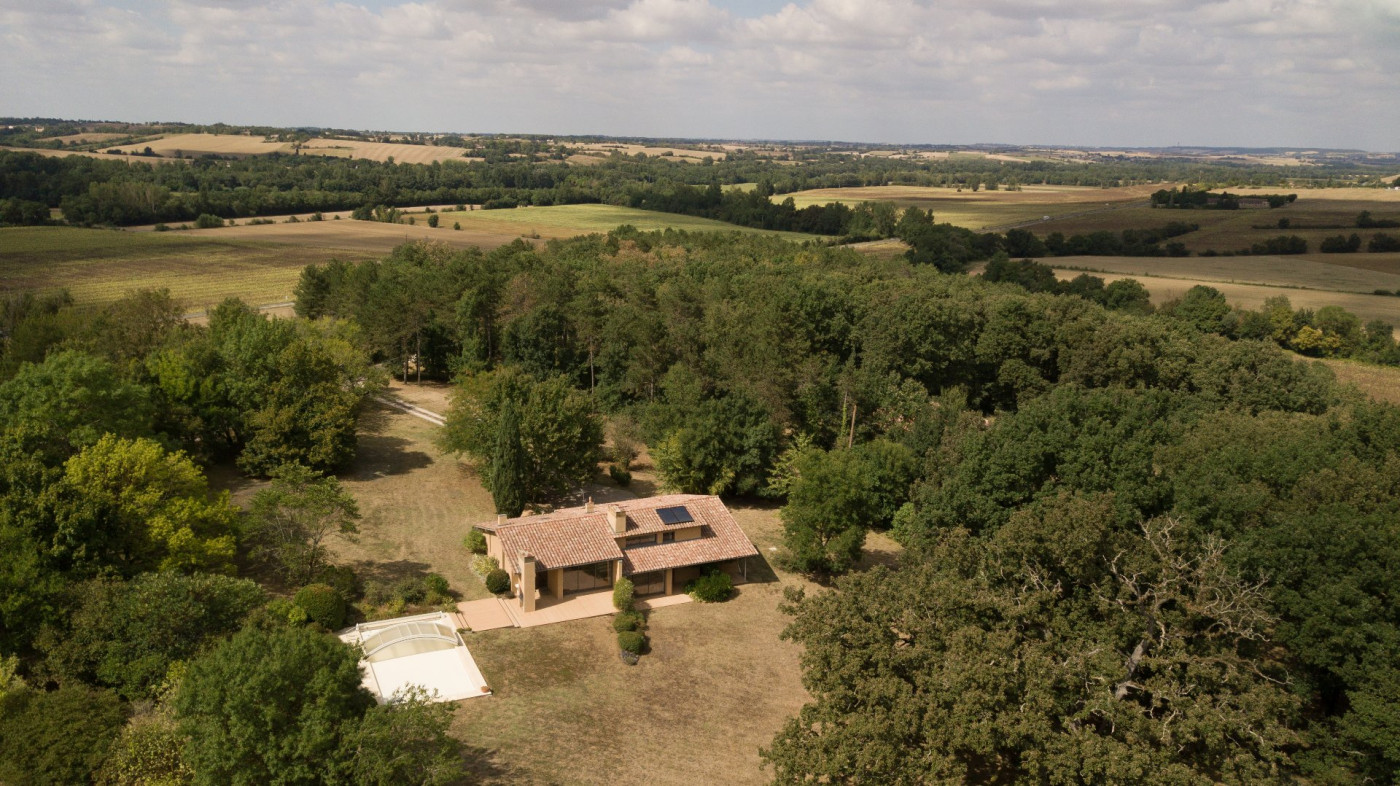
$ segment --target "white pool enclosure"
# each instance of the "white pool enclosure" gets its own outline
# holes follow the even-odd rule
[[[427,614],[359,624],[340,633],[341,640],[360,647],[363,653],[361,663],[364,686],[384,704],[412,686],[419,686],[437,701],[449,701],[489,695],[486,683],[454,624],[454,619],[443,611]]]

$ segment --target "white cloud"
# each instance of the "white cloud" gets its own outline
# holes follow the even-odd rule
[[[1185,143],[1392,148],[1400,113],[1391,75],[1400,71],[1400,4],[1394,0],[1018,0],[802,0],[759,14],[722,0],[134,0],[0,0],[0,105],[10,114],[322,125],[403,129],[851,139],[926,142],[996,141],[1129,145]]]

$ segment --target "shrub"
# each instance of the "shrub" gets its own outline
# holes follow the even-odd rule
[[[429,227],[434,228],[438,227],[439,223],[439,217],[435,212],[428,217],[427,222]]]
[[[480,555],[473,558],[471,569],[477,576],[484,580],[486,575],[500,567],[499,563],[495,558],[484,555]]]
[[[485,581],[485,587],[491,592],[498,595],[506,593],[510,590],[510,583],[509,574],[500,568],[496,568],[487,574]]]
[[[212,214],[204,213],[197,217],[194,224],[196,228],[203,229],[223,227],[225,225],[223,219]]]
[[[316,583],[329,585],[337,590],[347,602],[352,602],[362,597],[365,590],[354,570],[347,566],[336,566],[332,565],[324,568],[316,576]]]
[[[486,540],[483,532],[473,528],[464,538],[463,543],[464,547],[474,554],[482,555],[486,553],[487,547]]]
[[[424,579],[423,583],[429,593],[435,593],[440,596],[446,596],[450,594],[450,589],[448,581],[440,575],[435,573],[429,573]]]
[[[363,600],[370,605],[377,606],[387,603],[393,598],[392,589],[385,582],[375,581],[365,583],[363,595]]]
[[[345,598],[332,586],[318,583],[308,585],[299,590],[293,598],[294,604],[304,610],[311,620],[330,630],[336,630],[344,625],[346,610]]]
[[[733,592],[733,585],[732,580],[728,574],[718,570],[714,570],[691,582],[686,588],[687,592],[696,600],[702,602],[721,602],[727,600]]]
[[[324,217],[321,212],[317,211],[310,216],[309,220],[316,222],[323,221]]]
[[[461,225],[459,221],[455,222],[454,221],[453,229],[456,230],[460,231],[461,229]]]
[[[636,665],[639,661],[640,657],[638,654],[622,650],[624,651],[620,651],[620,659],[626,664],[630,666]]]
[[[642,629],[644,620],[640,613],[633,611],[626,611],[616,615],[613,620],[613,626],[615,631],[619,633],[630,631],[639,631]]]
[[[609,474],[613,481],[620,486],[625,487],[629,486],[632,479],[631,471],[617,464],[612,464],[609,468]]]
[[[422,581],[411,578],[405,578],[395,583],[393,590],[394,596],[406,604],[418,603],[423,600],[428,592]]]
[[[641,632],[635,631],[624,631],[618,634],[618,646],[621,651],[631,653],[639,656],[642,652],[646,642],[645,636]]]
[[[154,226],[153,230],[156,232],[165,232],[170,231],[170,227],[163,223],[159,223]]]
[[[631,611],[633,607],[633,602],[635,590],[633,582],[626,577],[622,577],[615,583],[613,593],[613,605],[620,611]]]

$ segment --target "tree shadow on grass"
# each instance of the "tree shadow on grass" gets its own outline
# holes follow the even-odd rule
[[[431,566],[426,563],[409,560],[381,561],[358,560],[340,563],[352,568],[363,583],[375,582],[391,585],[407,579],[421,581],[431,572]]]
[[[414,470],[429,467],[434,459],[423,451],[408,449],[415,443],[399,437],[380,434],[367,434],[359,437],[356,459],[351,468],[341,475],[342,479],[353,480],[369,480],[374,478],[405,474]]]
[[[527,782],[527,775],[503,761],[498,750],[479,747],[459,743],[458,752],[460,756],[464,774],[451,782],[454,786],[466,786],[470,784],[513,784]],[[469,711],[470,702],[459,703],[459,712]],[[479,700],[492,700],[488,698]]]

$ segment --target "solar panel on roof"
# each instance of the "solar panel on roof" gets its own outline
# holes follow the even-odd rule
[[[689,511],[683,506],[676,506],[674,507],[661,508],[656,511],[658,515],[664,524],[671,525],[691,522],[695,521]]]

